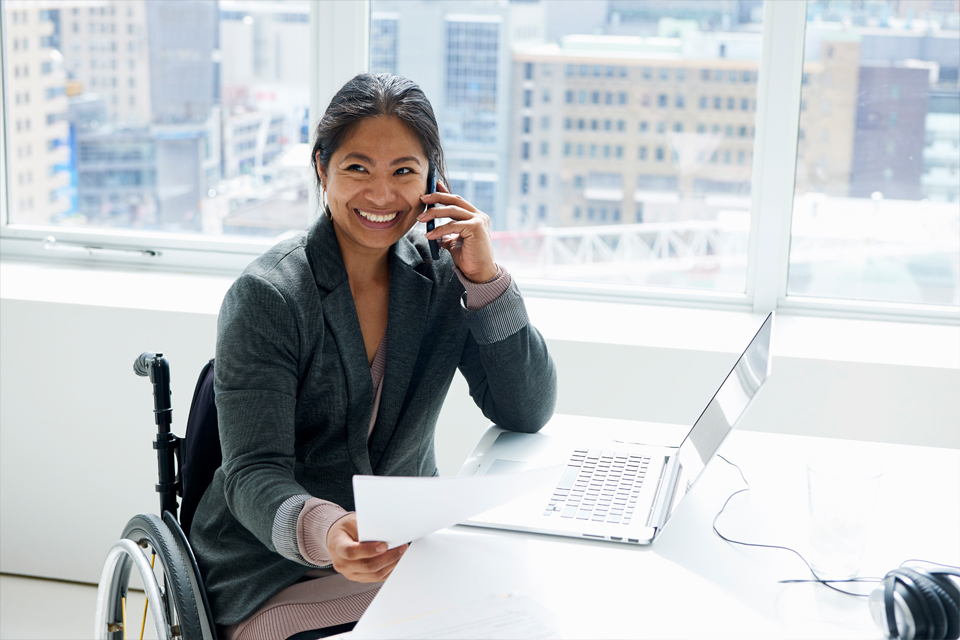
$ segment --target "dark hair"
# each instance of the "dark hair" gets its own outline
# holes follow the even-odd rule
[[[372,74],[364,73],[356,76],[345,84],[332,99],[317,127],[311,159],[317,181],[318,192],[322,188],[319,176],[317,156],[319,151],[319,165],[326,167],[331,157],[354,127],[365,118],[385,115],[398,117],[416,134],[430,163],[436,168],[438,179],[448,186],[445,176],[445,169],[438,125],[430,102],[417,84],[406,78],[389,74]]]

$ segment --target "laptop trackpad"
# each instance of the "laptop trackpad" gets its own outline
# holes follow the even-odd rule
[[[485,475],[517,473],[525,470],[527,466],[527,462],[496,459],[493,462],[487,470]]]

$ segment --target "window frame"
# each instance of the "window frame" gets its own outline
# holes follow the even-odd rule
[[[787,295],[792,219],[801,101],[807,2],[765,2],[757,91],[746,283],[743,293],[644,286],[520,279],[525,291],[537,296],[748,310],[764,313],[774,309],[799,314],[953,324],[960,324],[960,310],[951,306],[878,302]],[[6,130],[9,124],[5,107],[6,82],[3,45],[7,26],[0,20],[0,152],[0,202],[4,209],[0,225],[0,254],[5,259],[49,260],[81,266],[99,265],[138,266],[154,269],[235,274],[277,240],[186,236],[177,234],[109,229],[76,229],[10,224]],[[313,128],[323,107],[346,80],[369,68],[370,0],[345,3],[311,3],[309,28],[310,46],[310,121]],[[312,221],[319,210],[316,191],[311,188],[309,206]],[[336,58],[336,66],[325,62]]]

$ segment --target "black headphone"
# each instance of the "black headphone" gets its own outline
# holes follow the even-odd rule
[[[904,640],[926,639],[945,640],[957,640],[960,636],[960,570],[950,568],[931,570],[915,567],[896,569],[886,574],[883,580],[883,587],[872,592],[869,598],[869,604],[872,616],[880,628],[889,638]]]

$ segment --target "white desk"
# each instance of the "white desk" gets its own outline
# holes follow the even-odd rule
[[[356,627],[357,632],[371,632],[401,621],[510,592],[527,595],[549,610],[561,638],[717,637],[882,638],[870,616],[865,598],[849,597],[815,584],[779,584],[777,580],[811,577],[802,562],[788,551],[742,547],[725,542],[714,534],[710,524],[726,498],[743,486],[737,471],[719,459],[713,461],[653,546],[638,547],[585,540],[456,526],[414,542]],[[880,576],[910,557],[960,565],[960,450],[860,442],[748,432],[733,432],[719,452],[742,468],[752,490],[733,499],[718,523],[719,530],[733,539],[793,547],[808,557],[806,479],[805,462],[811,452],[834,449],[875,459],[884,469],[873,528],[860,575]],[[557,415],[545,429],[556,435],[585,430],[634,439],[676,445],[683,434],[668,426]],[[472,473],[499,430],[491,429],[484,435],[460,473]]]

